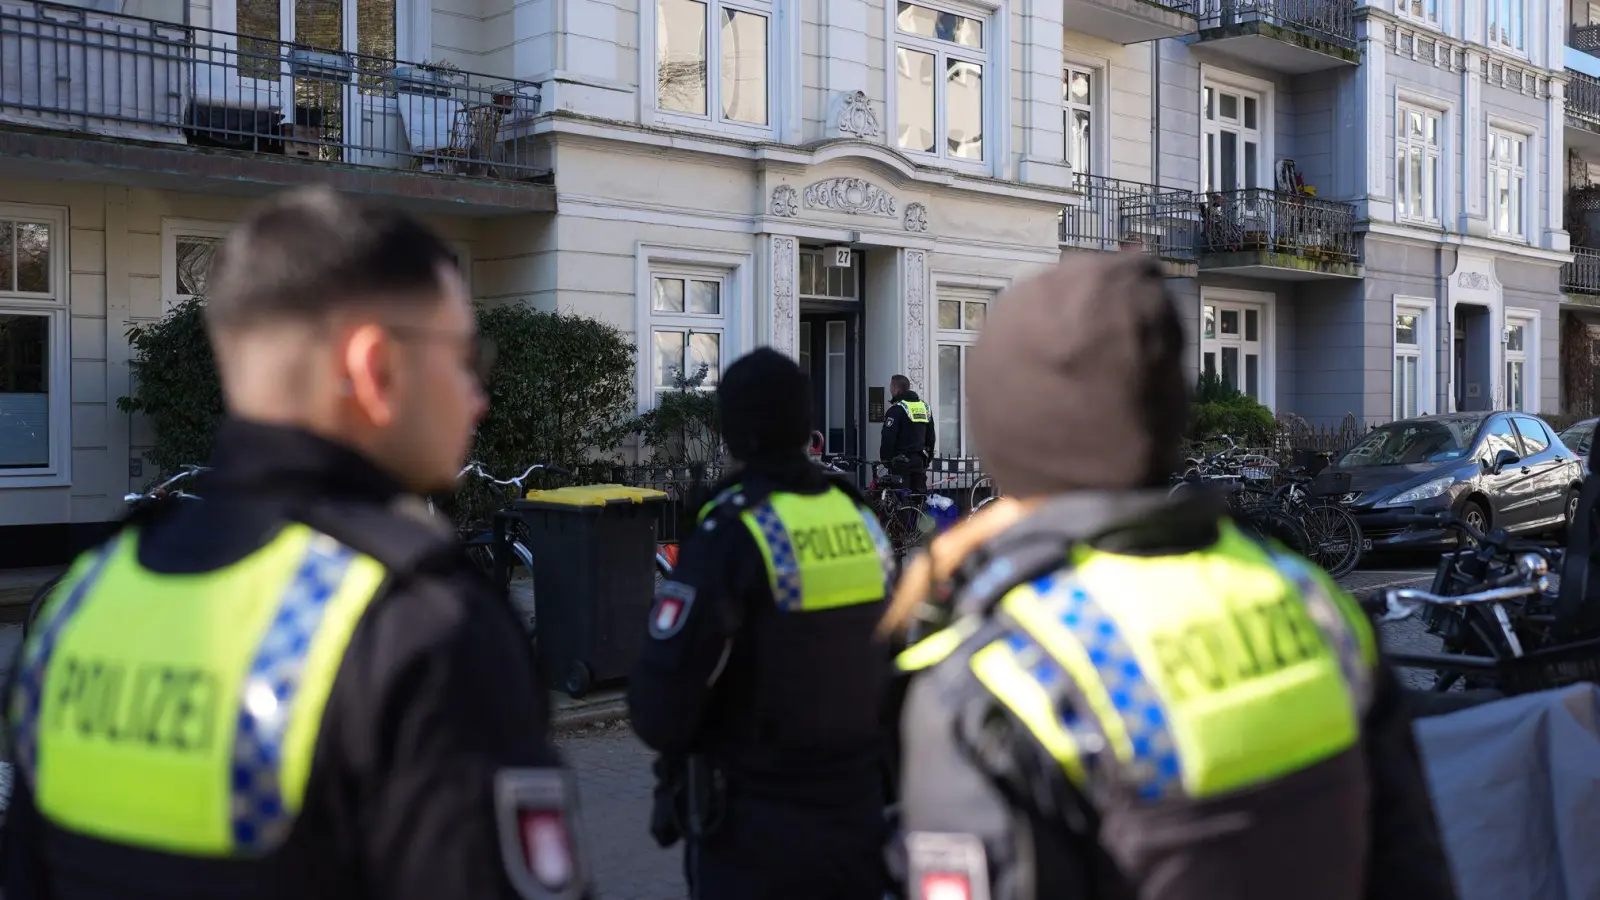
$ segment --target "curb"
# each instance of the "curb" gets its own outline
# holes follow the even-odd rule
[[[613,691],[576,701],[564,696],[558,697],[554,702],[551,717],[551,729],[554,734],[562,734],[597,725],[607,724],[626,719],[628,711],[625,696],[621,691]]]

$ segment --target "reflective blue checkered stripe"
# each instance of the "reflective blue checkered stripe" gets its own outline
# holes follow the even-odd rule
[[[1019,666],[1052,697],[1058,722],[1072,739],[1084,771],[1093,776],[1101,776],[1107,771],[1115,771],[1116,759],[1107,757],[1109,746],[1098,719],[1088,712],[1082,696],[1069,674],[1040,644],[1024,631],[1008,631],[1002,639],[1012,652]]]
[[[11,702],[11,722],[15,757],[24,774],[31,782],[35,776],[37,761],[37,729],[43,695],[43,687],[53,653],[65,627],[90,593],[110,559],[115,555],[122,541],[128,539],[125,534],[100,549],[87,570],[72,586],[69,595],[56,606],[54,611],[25,645],[23,658]]]
[[[799,612],[803,607],[803,586],[800,566],[787,529],[769,501],[764,503],[753,511],[754,520],[767,546],[771,560],[774,600],[779,609]]]
[[[1358,714],[1365,712],[1371,703],[1373,674],[1364,654],[1359,636],[1355,628],[1339,609],[1336,600],[1330,596],[1324,583],[1310,568],[1310,562],[1291,556],[1274,553],[1271,558],[1278,571],[1295,586],[1310,618],[1336,656],[1343,678],[1350,691]]]
[[[1066,573],[1055,573],[1036,580],[1030,584],[1044,606],[1053,614],[1085,650],[1123,724],[1131,742],[1132,758],[1123,761],[1124,777],[1139,798],[1151,800],[1182,793],[1182,766],[1163,703],[1115,622],[1075,577]]]
[[[295,819],[285,805],[280,779],[285,737],[295,696],[301,681],[308,650],[329,605],[357,554],[332,538],[319,534],[314,535],[259,645],[244,682],[232,754],[231,777],[231,823],[236,851],[247,854],[268,852],[282,843]]]

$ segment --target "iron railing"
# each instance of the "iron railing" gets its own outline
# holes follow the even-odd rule
[[[1569,69],[1566,72],[1568,79],[1565,94],[1566,113],[1569,123],[1590,131],[1600,132],[1600,79],[1584,73]]]
[[[1355,0],[1201,0],[1198,26],[1200,30],[1258,22],[1287,29],[1352,50],[1358,47],[1355,35]]]
[[[1563,265],[1561,271],[1561,287],[1564,292],[1591,295],[1600,295],[1600,250],[1581,247],[1572,248],[1574,260]]]
[[[1060,222],[1060,242],[1063,247],[1092,250],[1135,250],[1156,253],[1161,259],[1189,261],[1194,259],[1194,234],[1195,228],[1194,197],[1192,192],[1080,173],[1076,177],[1076,186],[1083,196],[1083,204],[1064,208]]]
[[[1592,25],[1574,26],[1571,45],[1576,49],[1595,55],[1600,55],[1600,25]]]
[[[0,122],[170,143],[197,145],[391,169],[411,169],[520,181],[543,173],[535,164],[531,136],[540,96],[534,84],[384,58],[42,2],[0,5]]]
[[[1264,189],[1246,189],[1202,194],[1199,198],[1200,219],[1199,252],[1203,254],[1255,251],[1291,254],[1319,262],[1352,263],[1359,260],[1358,244],[1355,231],[1356,211],[1353,204]]]

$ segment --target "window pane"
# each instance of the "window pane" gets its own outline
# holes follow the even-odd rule
[[[1063,84],[1063,100],[1077,105],[1087,106],[1092,105],[1092,77],[1089,73],[1067,70],[1065,76]]]
[[[1235,389],[1241,389],[1239,378],[1239,349],[1235,347],[1225,347],[1221,349],[1222,365],[1222,381],[1228,386]]]
[[[1217,375],[1216,366],[1216,354],[1213,352],[1207,352],[1203,354],[1203,373],[1209,377],[1214,377]]]
[[[1241,188],[1253,188],[1260,184],[1258,177],[1258,145],[1254,142],[1246,141],[1244,145],[1244,181]]]
[[[721,315],[720,300],[720,282],[696,280],[689,282],[691,290],[689,312],[698,314]]]
[[[657,104],[661,109],[698,115],[707,115],[707,89],[706,4],[695,0],[657,0]]]
[[[982,138],[983,124],[982,67],[973,63],[951,59],[947,63],[946,124],[949,156],[980,161],[983,157]]]
[[[1259,400],[1260,396],[1259,375],[1259,356],[1255,354],[1245,354],[1245,374],[1244,393],[1251,397]]]
[[[48,317],[35,315],[0,314],[0,469],[41,468],[50,465]]]
[[[15,227],[12,222],[0,221],[0,291],[15,291]]]
[[[1255,310],[1245,310],[1245,327],[1244,340],[1252,342],[1258,341],[1258,325],[1259,313]]]
[[[1398,314],[1395,320],[1395,343],[1400,344],[1414,345],[1417,343],[1416,326],[1417,315],[1412,314]]]
[[[1203,167],[1204,179],[1203,190],[1211,191],[1217,189],[1218,183],[1216,168],[1216,136],[1208,133],[1205,137]]]
[[[1405,377],[1404,412],[1406,417],[1414,417],[1419,415],[1419,370],[1420,358],[1413,356],[1405,358]]]
[[[1410,215],[1420,218],[1424,215],[1423,199],[1421,195],[1421,186],[1424,182],[1423,161],[1423,155],[1421,149],[1413,147],[1409,152],[1409,171],[1407,181],[1407,199]]]
[[[1092,173],[1091,131],[1092,127],[1090,111],[1085,110],[1069,110],[1067,116],[1067,147],[1066,160],[1077,172]]]
[[[1216,311],[1214,306],[1207,305],[1203,307],[1203,336],[1206,338],[1214,338],[1216,334]]]
[[[1238,120],[1238,99],[1237,95],[1226,93],[1218,94],[1219,106],[1218,114],[1223,118],[1230,120]]]
[[[1519,416],[1514,419],[1514,423],[1521,437],[1528,455],[1540,453],[1549,448],[1550,441],[1545,429],[1539,421],[1526,417]]]
[[[937,11],[924,7],[902,2],[897,6],[897,26],[900,31],[910,34],[933,38],[966,47],[982,48],[982,22],[950,13]]]
[[[690,367],[690,375],[697,374],[703,364],[708,370],[703,384],[708,387],[718,384],[720,369],[720,335],[716,333],[691,333],[689,337]]]
[[[1221,164],[1221,189],[1225,191],[1237,190],[1240,186],[1238,182],[1239,166],[1239,160],[1238,135],[1229,131],[1223,131],[1219,133]]]
[[[802,252],[800,256],[800,283],[799,292],[803,295],[816,293],[814,285],[814,273],[820,261],[816,255],[808,252]]]
[[[938,304],[938,328],[946,330],[955,330],[960,328],[961,317],[960,301],[940,300]]]
[[[653,281],[653,310],[657,312],[673,312],[680,313],[685,311],[684,300],[684,280],[676,278],[655,277]]]
[[[1246,128],[1253,129],[1257,127],[1257,102],[1254,98],[1246,97],[1243,101],[1244,116],[1243,117],[1243,123]]]
[[[1398,419],[1406,418],[1407,414],[1404,407],[1404,381],[1405,377],[1404,366],[1405,358],[1397,356],[1394,361],[1393,408],[1393,418]]]
[[[767,124],[767,95],[768,35],[766,18],[752,13],[724,8],[720,42],[720,100],[724,117],[733,121],[762,125]]]
[[[179,236],[176,241],[175,259],[176,293],[181,296],[205,295],[207,281],[215,256],[222,243],[220,238],[192,236]]]
[[[932,154],[936,150],[934,125],[935,119],[934,80],[935,58],[933,54],[902,48],[896,48],[897,71],[896,96],[898,145],[901,149]]]
[[[685,336],[682,332],[658,331],[655,335],[655,384],[657,388],[672,388],[677,377],[681,374],[688,375],[684,371]]]
[[[1207,120],[1215,120],[1215,106],[1214,93],[1212,88],[1207,87],[1203,89],[1203,101],[1204,115]]]
[[[1508,360],[1506,364],[1506,389],[1507,409],[1524,410],[1526,406],[1524,399],[1523,371],[1524,363],[1519,360]]]
[[[1222,335],[1235,335],[1239,334],[1239,322],[1240,314],[1238,310],[1225,309],[1221,311],[1220,322],[1220,330]]]
[[[1524,340],[1525,326],[1518,324],[1508,326],[1508,332],[1506,344],[1506,350],[1509,352],[1519,352],[1524,350]]]
[[[1429,154],[1425,159],[1425,171],[1421,189],[1424,194],[1423,207],[1423,213],[1427,218],[1435,220],[1441,216],[1438,205],[1440,192],[1439,159]]]
[[[51,252],[49,226],[37,223],[15,223],[16,255],[16,288],[19,292],[50,293],[50,260]]]
[[[966,302],[964,306],[964,318],[962,326],[965,330],[974,331],[981,331],[985,320],[986,310],[986,304],[979,302]]]
[[[938,348],[938,426],[942,435],[961,435],[962,406],[961,401],[962,358],[961,347],[957,345],[941,344]],[[948,446],[944,452],[949,452]]]
[[[825,407],[827,431],[843,428],[846,420],[847,390],[846,322],[836,320],[827,322],[827,394]]]

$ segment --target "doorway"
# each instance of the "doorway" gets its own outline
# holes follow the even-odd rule
[[[1490,325],[1492,317],[1487,307],[1459,303],[1455,308],[1453,346],[1453,396],[1456,411],[1477,411],[1490,410],[1496,407],[1494,392]]]
[[[798,350],[800,367],[808,373],[811,382],[814,427],[824,435],[824,453],[863,456],[861,433],[862,318],[861,320],[863,253],[850,252],[850,267],[825,264],[823,250],[803,247],[800,254],[800,312]],[[830,253],[827,263],[835,262]]]

